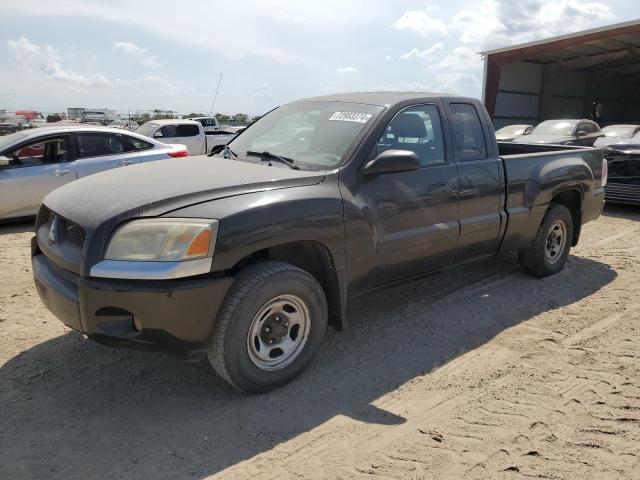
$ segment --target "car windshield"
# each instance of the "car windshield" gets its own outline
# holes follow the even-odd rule
[[[606,137],[621,138],[631,138],[633,135],[635,130],[640,127],[633,125],[629,126],[617,125],[613,125],[603,128],[602,130]]]
[[[23,132],[17,132],[4,136],[0,136],[0,151],[5,147],[23,139],[29,136]]]
[[[511,126],[506,126],[499,129],[496,133],[501,134],[508,134],[521,135],[523,134],[525,129],[526,129],[526,126],[522,125],[509,125]]]
[[[147,122],[137,129],[136,128],[135,132],[145,136],[150,137],[158,126],[158,124],[151,122]]]
[[[541,123],[535,127],[531,134],[534,135],[560,135],[564,136],[572,134],[577,123],[577,121],[560,120],[549,120]]]
[[[261,118],[228,145],[242,160],[255,161],[255,157],[247,156],[247,152],[263,152],[292,159],[298,168],[310,170],[322,170],[334,168],[340,164],[349,148],[365,126],[373,122],[383,109],[383,107],[365,104],[338,102],[297,102],[280,107]]]

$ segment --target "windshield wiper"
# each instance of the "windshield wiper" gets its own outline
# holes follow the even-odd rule
[[[287,165],[295,170],[299,170],[300,168],[294,164],[293,160],[287,157],[276,155],[267,151],[262,152],[252,151],[247,151],[246,155],[250,156],[254,156],[261,157],[261,161],[268,161],[275,160],[279,162]]]

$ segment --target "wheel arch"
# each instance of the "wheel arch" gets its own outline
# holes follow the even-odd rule
[[[564,205],[568,209],[572,216],[573,224],[572,246],[576,246],[579,240],[582,222],[582,208],[583,194],[578,188],[571,188],[555,193],[553,197],[552,197],[547,210],[554,204]]]
[[[343,329],[346,325],[346,281],[343,277],[343,270],[336,266],[335,259],[327,245],[315,240],[298,240],[266,247],[246,255],[240,259],[228,270],[231,275],[236,274],[250,265],[266,261],[281,261],[295,266],[305,271],[314,277],[322,288],[327,299],[329,314],[329,324],[338,330]]]

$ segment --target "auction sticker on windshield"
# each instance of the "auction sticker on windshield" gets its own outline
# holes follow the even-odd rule
[[[328,119],[331,121],[347,121],[361,123],[365,123],[373,116],[370,114],[363,113],[357,112],[336,112]]]

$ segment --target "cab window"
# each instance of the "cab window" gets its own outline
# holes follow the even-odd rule
[[[389,149],[413,151],[419,158],[421,167],[445,162],[444,146],[441,122],[437,108],[433,105],[420,105],[407,108],[394,117],[385,130],[377,145],[377,154]]]
[[[185,124],[181,125],[178,125],[177,128],[178,137],[188,137],[195,136],[199,135],[200,131],[197,125],[189,124]]]
[[[470,161],[483,160],[487,158],[487,149],[484,135],[479,117],[475,108],[473,105],[464,103],[451,103],[450,109],[454,131],[454,138],[456,147],[460,161]]]

